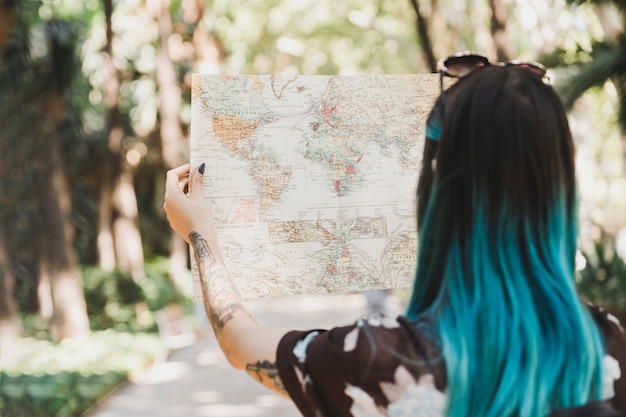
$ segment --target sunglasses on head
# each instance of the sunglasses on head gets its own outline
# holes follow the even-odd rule
[[[438,65],[440,77],[440,84],[441,92],[444,93],[444,77],[461,78],[477,69],[489,66],[510,67],[517,67],[526,69],[544,80],[549,81],[545,67],[541,64],[537,62],[516,60],[505,62],[490,62],[488,58],[479,54],[471,52],[460,52],[439,61]]]
[[[438,141],[441,134],[441,128],[445,114],[445,106],[442,104],[445,99],[444,77],[449,77],[458,79],[462,78],[477,69],[490,66],[507,67],[517,67],[525,69],[542,79],[545,83],[549,83],[549,78],[545,67],[541,64],[536,62],[516,60],[505,62],[490,62],[488,58],[482,55],[472,52],[460,52],[439,61],[438,66],[440,77],[440,88],[441,92],[440,97],[441,104],[437,113],[428,120],[426,128],[426,137],[432,140]]]

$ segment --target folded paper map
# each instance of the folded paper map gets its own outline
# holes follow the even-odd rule
[[[190,161],[193,168],[205,162],[204,191],[216,218],[218,239],[227,268],[244,297],[256,297],[343,292],[410,286],[414,276],[417,244],[416,219],[416,186],[424,140],[425,119],[439,91],[438,74],[416,75],[286,76],[193,75]],[[202,298],[196,268],[192,265],[195,283],[194,298]]]

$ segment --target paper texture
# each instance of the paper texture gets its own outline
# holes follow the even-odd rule
[[[227,268],[244,297],[255,297],[342,292],[409,286],[413,280],[416,258],[416,185],[424,141],[425,120],[439,91],[439,76],[434,74],[414,75],[296,76],[254,76],[194,75],[192,80],[191,161],[192,169],[205,162],[204,191],[216,217],[218,239]],[[194,299],[201,299],[198,275],[194,264]]]

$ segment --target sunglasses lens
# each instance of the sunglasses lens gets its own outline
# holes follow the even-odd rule
[[[489,65],[488,58],[477,55],[464,55],[462,56],[449,57],[443,64],[445,70],[450,76],[459,77],[463,77],[475,69]]]

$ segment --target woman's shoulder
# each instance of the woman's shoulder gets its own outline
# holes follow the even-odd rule
[[[304,331],[293,331],[286,334],[281,341],[281,350],[286,349],[296,354],[302,360],[316,354],[327,357],[338,354],[344,357],[351,357],[362,358],[368,361],[377,360],[376,356],[383,356],[386,352],[401,358],[408,358],[422,362],[430,357],[435,350],[436,343],[431,341],[431,333],[429,324],[421,322],[410,322],[404,315],[394,318],[375,313],[369,316],[359,318],[350,325],[335,327],[327,330],[319,329]]]
[[[416,399],[420,397],[420,404],[442,410],[445,404],[444,388],[441,381],[441,374],[445,372],[445,365],[437,350],[437,345],[428,338],[425,323],[413,323],[403,317],[395,318],[375,314],[358,319],[353,324],[328,330],[297,331],[286,334],[280,342],[277,353],[277,366],[286,389],[303,414],[307,416],[316,415],[309,410],[320,408],[324,403],[336,411],[333,415],[359,415],[356,409],[387,410],[398,410],[409,406],[414,407]]]

